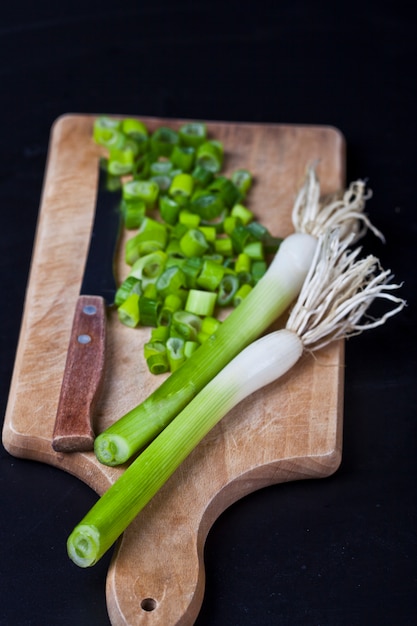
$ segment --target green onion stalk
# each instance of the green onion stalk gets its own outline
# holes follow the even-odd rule
[[[354,182],[341,196],[320,202],[320,184],[313,168],[309,168],[304,185],[297,195],[293,212],[293,221],[296,231],[284,240],[265,274],[250,292],[239,297],[239,303],[219,327],[199,348],[146,399],[118,420],[96,438],[94,447],[96,456],[101,463],[111,466],[122,464],[152,441],[212,378],[245,347],[264,333],[272,323],[284,313],[297,297],[308,272],[317,247],[318,237],[329,228],[338,227],[345,238],[353,231],[356,241],[369,226],[377,235],[382,236],[370,223],[363,211],[367,196],[363,181]]]
[[[67,546],[69,556],[79,567],[89,567],[97,562],[203,438],[232,408],[252,393],[280,377],[295,365],[305,350],[314,351],[334,341],[380,325],[403,308],[406,303],[391,292],[400,286],[391,283],[391,272],[381,270],[378,259],[372,256],[358,260],[359,249],[352,251],[347,249],[351,236],[341,243],[337,231],[320,237],[305,281],[298,299],[289,317],[285,328],[268,334],[250,344],[226,365],[178,414],[175,418],[131,464],[74,529],[68,539]],[[377,319],[364,317],[369,306],[378,297],[392,302],[390,310]]]

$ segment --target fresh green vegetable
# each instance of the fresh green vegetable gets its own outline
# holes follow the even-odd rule
[[[309,168],[305,183],[296,198],[293,214],[293,221],[299,231],[285,239],[268,269],[246,297],[238,298],[239,304],[219,327],[218,331],[202,344],[189,360],[184,363],[176,376],[171,376],[148,398],[121,418],[95,439],[95,451],[98,459],[105,464],[114,465],[124,462],[156,436],[194,396],[205,385],[242,349],[265,331],[268,326],[281,315],[297,296],[308,271],[320,233],[336,228],[340,229],[342,238],[350,237],[353,232],[356,241],[368,226],[377,235],[382,236],[372,225],[364,213],[366,195],[364,182],[355,182],[339,197],[328,202],[320,200],[319,183],[314,171]],[[357,228],[362,221],[363,229]]]
[[[210,379],[247,345],[261,334],[279,315],[285,311],[298,294],[311,262],[317,242],[315,238],[302,234],[295,234],[288,237],[281,246],[267,272],[252,290],[221,324],[215,333],[196,350],[188,360],[183,362],[181,368],[162,383],[151,396],[95,439],[95,452],[101,462],[108,465],[116,465],[122,463],[156,436]],[[198,315],[211,316],[212,310],[204,309],[200,299],[198,305],[187,300],[186,310]],[[190,290],[188,298],[196,296],[195,290]],[[200,298],[207,295],[211,292],[200,291]]]
[[[225,306],[220,294],[221,282],[225,272],[238,274],[239,286],[245,282],[256,284],[258,274],[250,272],[248,267],[244,272],[238,259],[245,245],[253,244],[252,248],[260,259],[275,253],[281,240],[276,238],[277,246],[264,251],[264,239],[275,240],[264,226],[261,238],[257,229],[247,229],[254,221],[254,214],[242,203],[252,183],[252,175],[246,170],[237,170],[228,177],[221,173],[224,156],[223,144],[215,139],[208,137],[206,125],[198,122],[185,123],[177,131],[163,126],[150,133],[142,121],[130,118],[119,121],[103,116],[95,120],[93,134],[95,141],[107,147],[109,152],[107,166],[114,179],[119,179],[122,190],[122,202],[121,207],[126,229],[138,231],[125,244],[125,262],[133,268],[119,289],[115,305],[121,306],[130,294],[129,281],[133,277],[139,280],[134,289],[149,300],[159,299],[158,320],[169,326],[173,317],[162,301],[168,292],[174,292],[176,288],[163,285],[167,278],[185,274],[186,284],[179,287],[184,291],[191,289],[208,291],[202,310],[217,315],[216,306]],[[118,317],[124,323],[143,326],[154,317],[140,311],[125,315],[123,308]],[[151,264],[151,273],[145,265],[142,276],[140,260],[157,251],[162,252],[167,256],[159,259],[157,265]],[[227,304],[233,308],[235,300],[230,298]],[[206,340],[206,334],[200,331],[199,338]],[[129,303],[132,308],[135,300],[131,298]],[[157,286],[156,295],[151,284]]]
[[[403,308],[405,302],[391,293],[400,286],[390,283],[391,274],[380,269],[379,261],[374,257],[358,260],[358,250],[350,251],[346,248],[352,238],[341,244],[336,233],[328,233],[320,239],[308,275],[298,300],[288,320],[286,328],[267,335],[246,347],[218,373],[138,457],[91,509],[69,536],[67,546],[69,556],[79,567],[87,567],[95,564],[204,437],[226,413],[250,394],[284,374],[296,364],[305,349],[316,350],[331,342],[380,325]],[[377,298],[391,301],[393,308],[379,318],[362,321],[368,307]],[[182,347],[180,342],[173,351],[180,353]],[[242,304],[232,315],[241,309]]]
[[[200,145],[206,141],[207,135],[207,128],[205,124],[200,122],[193,122],[182,125],[179,131],[180,140],[187,146],[192,146],[190,147],[196,148]]]

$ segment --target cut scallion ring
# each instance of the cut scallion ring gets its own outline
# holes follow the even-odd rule
[[[201,144],[197,150],[196,159],[196,164],[202,166],[206,169],[214,173],[220,172],[223,162],[223,147],[220,141],[207,141]]]
[[[178,337],[170,337],[166,343],[166,349],[169,366],[171,373],[175,371],[183,364],[186,359],[184,354],[185,342],[182,338]]]
[[[212,316],[216,305],[217,295],[215,292],[210,292],[202,290],[190,289],[188,293],[185,309],[187,311],[203,317],[208,316]]]
[[[230,306],[233,302],[236,293],[240,286],[239,281],[236,275],[226,274],[223,278],[220,284],[217,297],[217,304],[222,307]]]
[[[167,127],[161,126],[153,133],[150,140],[152,149],[156,155],[160,156],[169,157],[171,154],[175,145],[179,142],[179,136],[177,132]]]
[[[186,257],[201,257],[205,253],[208,248],[208,244],[202,232],[197,229],[188,229],[185,233],[181,238],[180,243],[180,247],[182,251]]]
[[[206,141],[207,135],[207,128],[204,123],[194,122],[190,122],[192,123],[187,123],[181,126],[179,130],[179,136],[181,141],[184,145],[189,146],[196,148]]]
[[[222,198],[217,194],[208,192],[203,190],[194,195],[190,207],[191,210],[199,215],[202,219],[210,222],[221,215],[224,209],[224,204]]]

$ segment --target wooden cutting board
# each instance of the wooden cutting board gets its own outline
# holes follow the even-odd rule
[[[290,374],[256,393],[230,412],[208,435],[120,538],[107,577],[107,602],[110,619],[117,626],[193,624],[199,612],[204,594],[203,546],[211,525],[226,507],[247,494],[265,486],[286,481],[329,476],[338,468],[341,456],[343,381],[343,342],[339,342],[313,356],[305,355]],[[92,223],[99,151],[91,138],[94,115],[67,115],[59,118],[53,126],[25,307],[3,432],[3,444],[12,455],[51,464],[78,477],[101,495],[124,469],[100,466],[93,453],[54,453],[51,440],[75,303],[79,291]],[[344,139],[336,129],[329,127],[209,122],[208,133],[224,142],[226,174],[241,166],[251,170],[256,179],[247,204],[275,235],[284,236],[292,232],[290,214],[295,195],[303,181],[307,165],[316,162],[323,193],[333,192],[344,185]],[[149,336],[149,329],[132,330],[121,325],[113,311],[108,318],[108,356],[105,385],[95,418],[98,433],[147,396],[163,379],[149,375],[141,357],[142,346]],[[177,127],[182,121],[142,117],[151,130],[162,124]],[[127,270],[120,255],[117,271],[121,279]]]

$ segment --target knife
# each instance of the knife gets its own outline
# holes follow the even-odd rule
[[[99,396],[105,365],[106,323],[106,309],[113,304],[116,290],[116,284],[114,276],[114,256],[121,226],[120,191],[116,192],[109,189],[106,170],[99,162],[95,215],[86,263],[79,296],[76,303],[66,361],[52,439],[52,446],[55,451],[62,452],[87,451],[93,449],[95,435],[93,425],[94,410]]]

